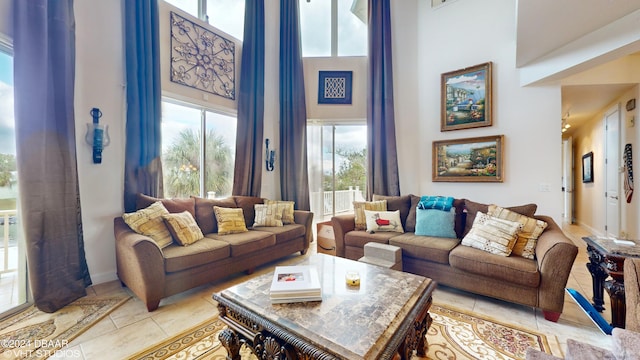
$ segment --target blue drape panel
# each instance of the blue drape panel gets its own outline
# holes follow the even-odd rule
[[[82,296],[86,295],[85,288],[91,284],[84,251],[78,183],[75,133],[74,102],[75,58],[75,24],[72,0],[35,0],[23,1],[14,1],[14,70],[15,112],[18,178],[20,193],[20,222],[23,227],[27,250],[27,259],[30,284],[35,304],[42,311],[53,312]]]
[[[245,0],[245,11],[244,36],[243,43],[238,101],[237,132],[233,195],[260,196],[263,158],[262,144],[264,120],[264,68],[265,46],[264,33],[265,29],[264,14],[264,0]]]
[[[302,210],[310,210],[307,158],[306,107],[305,99],[304,76],[301,54],[299,15],[299,7],[298,0],[282,0],[280,7],[280,126],[280,159],[281,193],[282,199],[295,201],[296,208]]]
[[[368,198],[371,199],[373,194],[388,195],[400,195],[395,129],[393,88],[392,59],[390,8],[390,0],[369,0],[369,15],[368,34],[369,54],[368,58],[367,107],[368,169],[367,184],[367,190]]]
[[[123,1],[125,18],[126,95],[127,100],[126,141],[124,184],[124,206],[126,212],[134,211],[136,193],[142,193],[156,197],[162,197],[161,134],[161,85],[160,70],[158,0],[136,0],[134,1]]]

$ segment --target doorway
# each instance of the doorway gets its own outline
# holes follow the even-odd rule
[[[605,112],[604,119],[605,145],[604,157],[605,191],[605,235],[611,237],[618,237],[620,232],[620,167],[620,116],[619,103]]]

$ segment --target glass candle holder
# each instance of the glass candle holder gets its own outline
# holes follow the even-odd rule
[[[346,272],[345,277],[346,284],[349,286],[359,286],[360,284],[360,276],[358,271],[351,270]]]

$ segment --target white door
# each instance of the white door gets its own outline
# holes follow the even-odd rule
[[[616,105],[605,113],[605,159],[604,163],[605,185],[605,232],[607,236],[618,237],[620,229],[620,164],[621,160],[620,153],[620,125],[619,106]]]
[[[572,138],[570,137],[567,139],[563,140],[563,146],[562,150],[563,154],[563,176],[562,183],[564,199],[564,207],[563,222],[570,224],[574,223],[573,210],[573,193],[574,189],[573,182],[573,170],[574,166],[573,155]]]

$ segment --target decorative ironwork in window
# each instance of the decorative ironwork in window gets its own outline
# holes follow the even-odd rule
[[[235,99],[235,43],[171,11],[171,81],[230,99]]]

